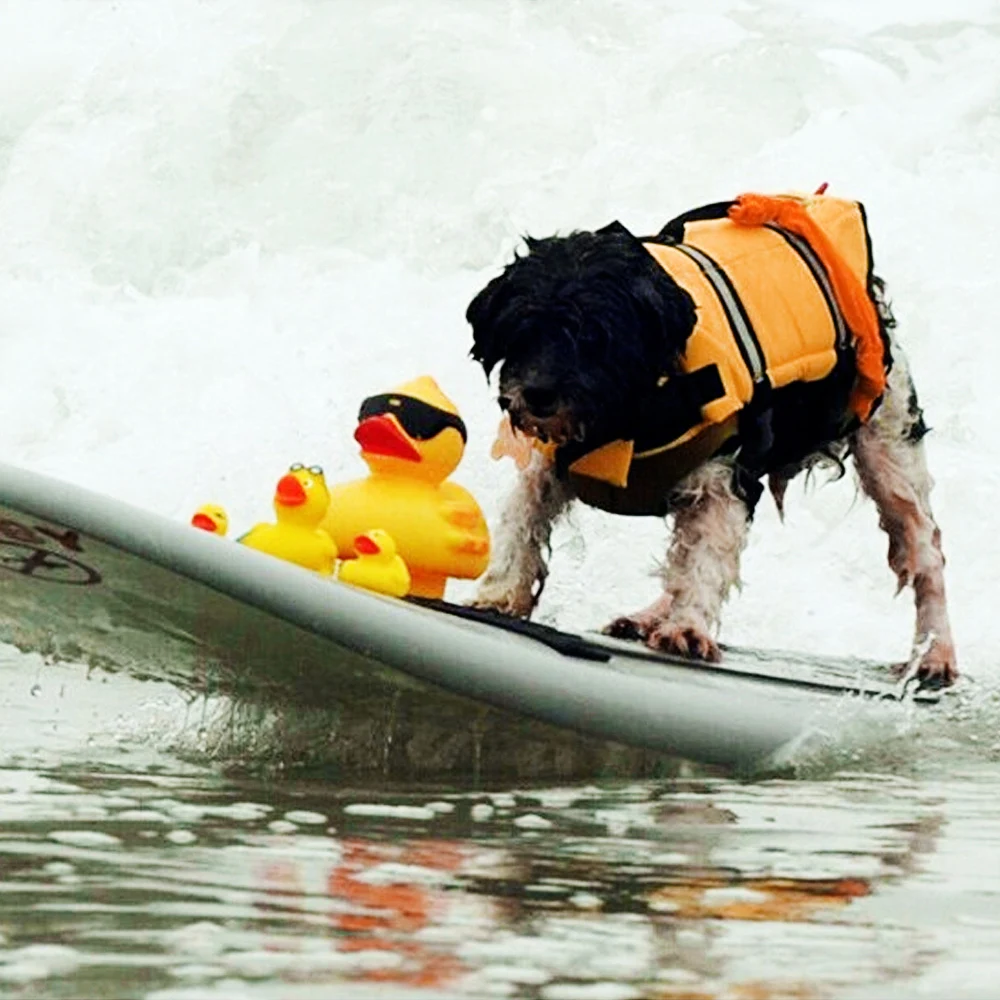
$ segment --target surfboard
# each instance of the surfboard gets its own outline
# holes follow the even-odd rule
[[[734,768],[754,767],[802,739],[850,704],[854,713],[872,706],[931,706],[940,696],[894,680],[883,664],[725,646],[721,664],[706,665],[653,652],[642,645],[587,632],[578,634],[441,602],[398,600],[359,590],[178,522],[38,473],[0,463],[0,641],[53,660],[74,662],[173,684],[194,694],[217,694],[334,713],[345,766],[359,767],[403,752],[403,771],[454,765],[456,755],[473,754],[502,761],[527,739],[582,739]]]

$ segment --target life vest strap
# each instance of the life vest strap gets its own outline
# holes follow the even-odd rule
[[[641,459],[672,448],[703,423],[702,406],[725,395],[725,387],[717,365],[709,364],[693,372],[664,377],[659,385],[640,401],[634,412],[635,436],[606,442],[595,447],[592,443],[572,442],[560,446],[555,452],[556,468],[560,475],[572,472],[624,487],[629,480],[629,468],[633,459]]]
[[[684,241],[686,223],[705,221],[727,217],[730,207],[734,204],[733,200],[727,200],[698,207],[681,214],[665,224],[656,236],[649,242],[676,244]]]
[[[689,373],[670,377],[644,400],[638,410],[637,421],[642,430],[636,435],[635,448],[637,452],[645,452],[651,449],[668,446],[703,421],[702,406],[725,395],[725,388],[717,364],[710,364]]]
[[[736,431],[737,418],[733,416],[718,424],[708,424],[696,435],[675,447],[644,456],[636,455],[628,471],[627,484],[615,483],[607,477],[578,474],[571,467],[569,474],[577,498],[586,504],[615,514],[638,516],[663,516],[668,512],[670,492],[685,476],[725,448]]]

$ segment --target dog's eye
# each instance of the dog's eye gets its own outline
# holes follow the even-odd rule
[[[525,388],[522,393],[526,405],[535,413],[539,415],[545,412],[555,409],[558,399],[558,394],[553,390],[546,388]]]

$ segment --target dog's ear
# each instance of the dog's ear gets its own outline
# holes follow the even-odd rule
[[[645,321],[643,325],[647,340],[647,349],[651,358],[656,360],[662,371],[674,370],[678,361],[684,354],[686,343],[696,324],[696,314],[694,301],[687,291],[681,287],[649,256],[649,268],[636,275],[632,283],[632,294]]]
[[[489,282],[471,301],[466,312],[466,318],[472,328],[473,336],[473,344],[469,355],[482,366],[488,379],[494,367],[502,360],[504,353],[500,343],[498,319],[506,298],[504,291],[504,274]]]
[[[647,356],[662,371],[674,370],[684,351],[686,343],[696,323],[695,305],[692,298],[656,261],[643,245],[643,241],[633,235],[617,220],[599,231],[616,239],[631,251],[629,259],[634,262],[628,273],[629,292],[641,322]]]
[[[639,239],[629,234],[636,250],[635,265],[629,272],[629,292],[640,319],[648,358],[663,371],[674,371],[697,321],[694,300],[656,261]]]

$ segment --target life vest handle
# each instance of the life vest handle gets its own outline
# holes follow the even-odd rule
[[[685,212],[666,223],[655,237],[643,242],[674,243],[684,243],[684,227],[689,223],[725,218],[734,203],[733,199],[706,205]]]

